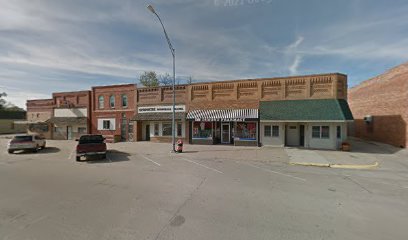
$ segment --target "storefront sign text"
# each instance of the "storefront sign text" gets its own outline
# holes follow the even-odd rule
[[[171,106],[149,106],[147,107],[138,107],[138,113],[170,113],[173,111],[173,107]],[[175,112],[185,112],[185,105],[176,105],[175,108]]]

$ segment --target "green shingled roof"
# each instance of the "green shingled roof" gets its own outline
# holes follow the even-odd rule
[[[315,100],[309,99],[311,100],[290,100],[274,101],[260,102],[260,120],[274,120],[285,121],[283,120],[292,121],[320,121],[318,120],[327,121],[342,121],[353,120],[353,117],[347,101],[343,99],[319,99]]]

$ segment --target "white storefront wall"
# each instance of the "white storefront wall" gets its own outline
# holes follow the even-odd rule
[[[149,133],[150,138],[155,137],[167,137],[171,138],[171,134],[170,136],[163,136],[163,124],[170,124],[172,123],[171,119],[170,121],[144,121],[142,124],[142,139],[144,140],[148,139],[146,137],[146,126],[149,125],[149,129],[150,135]],[[184,138],[186,136],[185,127],[186,122],[184,120],[182,121],[176,121],[176,137],[182,137]],[[177,126],[178,124],[177,123],[181,123],[182,136],[177,136],[177,132],[178,130]],[[155,124],[158,124],[159,126],[159,130],[158,135],[155,135],[155,128],[154,130]]]
[[[272,122],[262,121],[261,124],[260,135],[261,133],[261,141],[262,145],[267,146],[277,146],[281,147],[286,145],[299,146],[300,144],[300,125],[304,125],[304,148],[329,149],[339,149],[341,145],[347,138],[347,122],[302,122],[304,123],[296,122]],[[313,126],[329,126],[329,138],[312,138],[312,130]],[[279,126],[279,137],[265,136],[265,125],[274,126]],[[341,126],[341,137],[337,139],[337,126]]]

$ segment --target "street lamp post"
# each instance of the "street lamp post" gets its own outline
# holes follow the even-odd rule
[[[156,15],[158,19],[162,26],[164,33],[166,39],[170,49],[173,59],[173,81],[172,85],[173,99],[172,118],[172,152],[175,152],[175,50],[172,45],[165,28],[160,17],[159,16],[156,12],[152,5],[148,5],[147,7],[152,13]]]

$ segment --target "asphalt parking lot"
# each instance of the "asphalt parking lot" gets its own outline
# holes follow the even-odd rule
[[[375,152],[363,153],[382,162],[379,168],[367,170],[358,170],[295,166],[289,164],[288,156],[283,148],[251,148],[224,146],[197,146],[185,145],[185,152],[181,154],[170,154],[171,145],[143,142],[110,144],[107,159],[82,162],[75,162],[75,141],[47,141],[47,148],[37,153],[19,153],[10,155],[6,151],[7,139],[0,139],[0,239],[98,239],[296,239],[408,239],[408,154],[404,151],[382,151],[375,147]]]

